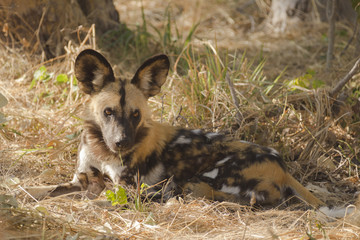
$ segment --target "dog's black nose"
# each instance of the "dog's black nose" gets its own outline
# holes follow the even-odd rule
[[[116,146],[120,148],[128,147],[130,142],[128,138],[123,138],[125,139],[122,139],[116,142]]]

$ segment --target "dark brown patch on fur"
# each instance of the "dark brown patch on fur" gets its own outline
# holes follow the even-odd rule
[[[139,126],[135,136],[135,142],[138,143],[142,142],[148,135],[149,129],[149,128],[143,126]]]
[[[168,72],[170,64],[168,57],[165,55],[159,55],[151,58],[144,62],[140,68],[136,72],[131,82],[133,84],[143,91],[144,95],[148,98],[154,96],[160,92],[160,88],[164,83],[166,79]],[[147,80],[145,84],[144,78],[148,78],[148,82]]]
[[[105,157],[110,155],[115,157],[118,155],[117,154],[110,151],[103,138],[103,137],[100,126],[93,121],[85,121],[83,133],[82,138],[84,138],[83,142],[85,142],[89,145],[92,152],[92,153],[101,158],[105,158]]]
[[[90,199],[95,199],[102,191],[105,187],[104,178],[103,174],[97,169],[93,167],[91,167],[92,175],[90,176],[88,176],[88,184],[86,196]]]
[[[121,85],[119,93],[120,95],[120,105],[123,109],[126,103],[125,101],[126,97],[125,86],[125,81],[121,81]]]

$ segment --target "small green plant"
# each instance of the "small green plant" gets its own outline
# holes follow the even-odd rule
[[[321,80],[315,78],[315,71],[308,69],[306,74],[292,80],[286,82],[287,85],[290,90],[291,91],[295,91],[303,88],[304,89],[317,89],[326,84]]]
[[[77,80],[75,76],[68,76],[67,74],[61,73],[57,75],[54,73],[49,71],[45,66],[42,66],[34,72],[32,80],[29,87],[29,90],[35,90],[35,95],[33,101],[38,102],[45,100],[46,103],[52,104],[56,103],[60,103],[59,106],[63,106],[64,101],[70,98],[76,98],[78,94],[76,90],[77,88]],[[73,93],[77,93],[74,96]]]
[[[69,82],[69,79],[67,75],[65,74],[59,74],[56,78],[56,83],[59,83],[60,84]]]
[[[32,80],[29,88],[30,90],[34,88],[38,82],[46,82],[50,80],[53,75],[53,73],[50,73],[48,72],[46,67],[45,66],[41,66],[39,69],[34,72],[33,78]]]
[[[110,190],[107,190],[105,194],[106,194],[107,199],[112,203],[112,206],[119,205],[123,205],[128,203],[128,200],[127,195],[125,189],[120,186],[117,186],[117,190],[114,192]]]
[[[144,183],[142,183],[138,188],[136,192],[132,194],[133,193],[128,193],[123,187],[119,186],[116,187],[116,191],[115,192],[111,190],[107,190],[105,194],[107,198],[112,204],[112,206],[129,204],[130,208],[133,207],[133,209],[141,212],[145,212],[146,211],[145,202],[147,199],[142,197],[146,196],[146,192],[149,187],[149,186]],[[129,199],[133,199],[133,202],[128,200],[129,198],[129,194],[132,195]]]
[[[312,221],[311,219],[307,219],[308,221],[307,225],[308,227],[307,231],[306,229],[306,234],[308,238],[308,240],[315,240],[317,239],[313,236]]]
[[[317,219],[315,223],[316,225],[316,226],[322,234],[325,239],[329,239],[329,237],[328,237],[324,228],[324,225],[318,220]]]
[[[146,192],[149,187],[147,184],[143,183],[138,188],[136,195],[134,197],[135,201],[134,206],[137,211],[144,212],[146,211],[145,202],[146,198],[143,202],[142,197],[142,196],[146,195]]]

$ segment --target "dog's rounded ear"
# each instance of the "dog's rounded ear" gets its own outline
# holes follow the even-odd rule
[[[79,86],[81,90],[88,94],[92,94],[101,90],[107,83],[115,81],[115,77],[111,66],[104,56],[92,49],[88,49],[81,52],[77,57],[75,61],[75,73],[76,77],[79,82]]]
[[[169,59],[166,55],[162,54],[163,55],[158,55],[151,58],[145,61],[139,69],[138,69],[131,82],[133,84],[139,88],[147,98],[154,96],[160,92],[161,86],[165,83],[168,73],[170,65]]]

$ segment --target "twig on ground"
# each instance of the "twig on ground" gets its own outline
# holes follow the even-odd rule
[[[48,9],[48,5],[45,5],[47,6],[43,8],[43,12],[37,29],[36,29],[35,33],[37,40],[42,52],[44,53],[45,51],[41,43],[40,36],[40,32],[43,21]],[[33,52],[35,51],[33,48]]]
[[[356,74],[360,64],[360,58],[357,59],[359,60],[357,60],[352,68],[344,78],[340,80],[337,84],[329,93],[331,97],[335,97],[345,85],[352,77]]]

